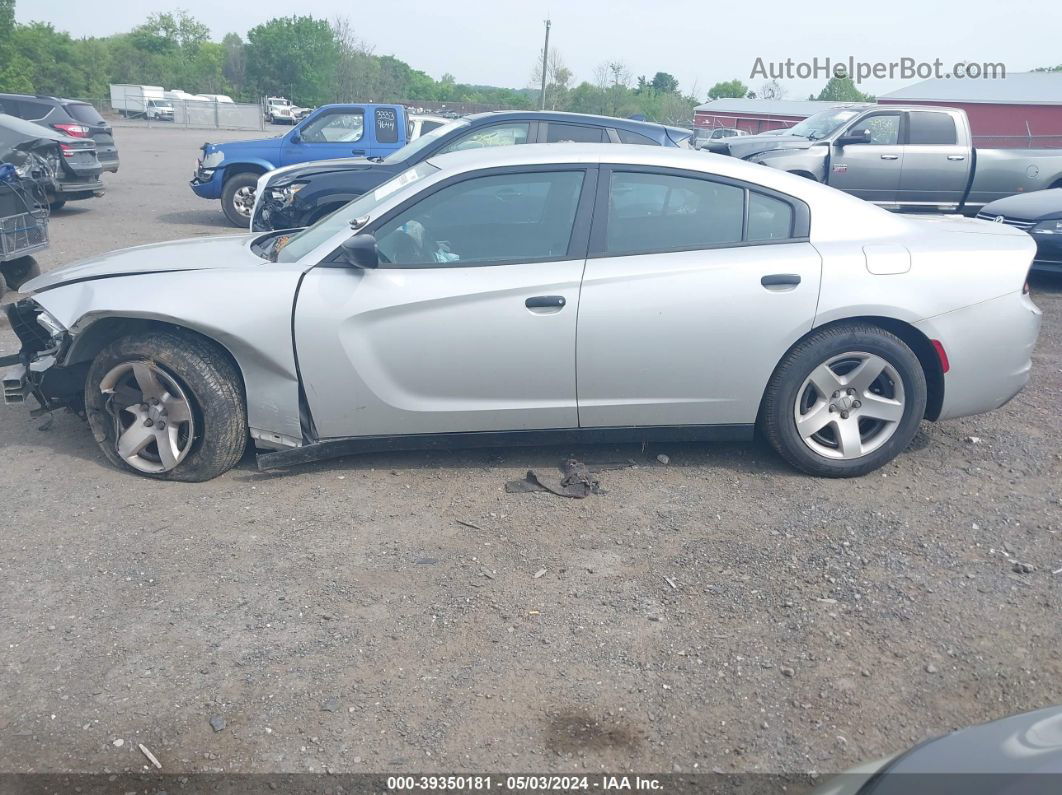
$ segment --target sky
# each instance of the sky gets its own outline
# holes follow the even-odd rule
[[[531,3],[505,0],[385,0],[357,5],[347,0],[316,0],[312,3],[293,3],[289,0],[140,0],[134,5],[127,0],[93,0],[90,14],[81,13],[83,0],[18,0],[15,17],[21,22],[40,19],[76,36],[100,36],[129,30],[153,12],[183,8],[209,26],[216,41],[230,31],[241,34],[269,18],[297,13],[330,19],[342,14],[350,19],[358,35],[380,55],[392,54],[436,78],[449,71],[460,82],[521,88],[529,85],[534,62],[541,51],[545,18],[552,19],[550,46],[557,49],[577,81],[593,79],[595,68],[606,61],[622,61],[634,77],[664,71],[678,77],[682,90],[703,99],[716,81],[739,78],[755,90],[765,80],[750,76],[758,57],[766,62],[857,59],[869,63],[898,61],[901,57],[928,62],[941,59],[947,72],[955,62],[1000,62],[1011,72],[1062,64],[1062,3],[1057,0],[965,0],[961,3],[906,0],[796,3],[791,0],[579,0]],[[825,77],[780,80],[788,99],[803,99],[826,83]],[[918,78],[868,79],[859,85],[865,93],[881,94],[918,81]]]

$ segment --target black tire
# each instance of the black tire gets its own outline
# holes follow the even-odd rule
[[[248,227],[251,219],[249,215],[243,215],[237,208],[235,203],[237,192],[244,188],[254,188],[257,182],[259,174],[245,172],[234,175],[225,181],[221,202],[223,211],[230,224],[237,227]]]
[[[161,480],[199,482],[217,477],[238,463],[244,453],[249,435],[240,375],[230,358],[214,343],[192,334],[158,331],[135,337],[124,337],[110,343],[95,356],[86,377],[85,404],[89,425],[103,453],[110,462],[121,469]],[[106,374],[122,363],[145,360],[174,378],[189,399],[195,424],[195,432],[191,447],[185,458],[169,471],[153,473],[144,472],[127,463],[117,452],[116,444],[118,431],[100,388],[100,383]]]
[[[49,209],[53,212],[62,209],[66,205],[67,201],[62,199],[54,199],[49,202]]]
[[[32,256],[26,256],[0,264],[0,272],[10,289],[17,291],[23,284],[41,273],[39,265]]]
[[[762,432],[782,457],[795,468],[812,475],[826,477],[858,477],[879,468],[891,460],[908,446],[918,430],[926,410],[927,392],[925,374],[917,357],[901,339],[879,327],[863,324],[844,324],[829,327],[815,333],[795,346],[776,368],[765,393],[760,419]],[[801,388],[814,370],[825,363],[848,352],[862,352],[883,358],[899,377],[904,396],[902,414],[890,436],[875,449],[857,458],[846,459],[832,458],[815,451],[798,433],[795,413]]]

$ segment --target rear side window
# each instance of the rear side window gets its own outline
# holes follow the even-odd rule
[[[793,209],[789,203],[776,198],[750,191],[748,217],[747,240],[756,242],[788,239],[792,237],[793,217]]]
[[[619,137],[620,142],[626,144],[651,145],[658,145],[658,142],[647,136],[634,132],[622,129],[617,129],[617,133]]]
[[[581,142],[594,143],[609,142],[605,129],[601,128],[550,122],[548,126],[547,137],[547,143],[566,142]]]
[[[619,255],[707,247],[740,242],[742,237],[745,192],[742,188],[709,180],[662,174],[613,172],[611,184],[605,246],[608,255]]]
[[[24,119],[36,121],[45,118],[52,109],[52,105],[40,102],[24,100],[20,100],[12,104],[16,105],[16,111],[11,115],[17,115]]]
[[[378,108],[375,112],[375,130],[377,143],[397,143],[399,139],[398,122],[396,110],[391,108]]]
[[[908,116],[909,129],[908,136],[908,144],[939,145],[955,145],[957,141],[957,133],[954,120],[951,115],[945,113],[921,111],[911,111]]]
[[[98,125],[105,124],[104,119],[91,104],[78,102],[65,105],[66,112],[74,119],[81,122],[92,125]]]

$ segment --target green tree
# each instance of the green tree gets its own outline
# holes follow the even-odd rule
[[[261,95],[280,94],[288,96],[292,101],[307,105],[321,104],[330,101],[336,95],[333,83],[339,58],[339,49],[331,27],[327,21],[310,16],[275,18],[248,30],[246,48],[246,79]]]
[[[649,85],[654,90],[661,93],[674,93],[678,91],[679,87],[679,81],[672,75],[666,72],[657,72]]]
[[[709,99],[729,98],[744,98],[749,92],[749,88],[742,82],[738,79],[732,79],[734,80],[718,82],[709,89],[708,96]]]
[[[236,95],[243,98],[246,85],[246,68],[245,45],[238,33],[227,33],[223,39],[221,45],[223,49],[223,57],[221,72],[223,78],[229,84]]]
[[[850,77],[833,77],[827,83],[815,99],[822,101],[847,102],[872,102],[875,97],[860,92]]]

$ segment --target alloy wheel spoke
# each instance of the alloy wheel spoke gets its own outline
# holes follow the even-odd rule
[[[140,421],[135,421],[121,435],[117,442],[117,452],[125,460],[137,455],[155,439],[155,433]]]
[[[844,458],[856,458],[862,454],[862,440],[857,421],[854,417],[848,420],[839,420],[834,423],[839,450]]]
[[[167,470],[176,466],[181,452],[178,443],[178,429],[172,425],[168,425],[165,429],[156,432],[155,436],[161,462]]]
[[[190,408],[186,401],[172,395],[167,394],[163,402],[166,412],[166,418],[173,423],[179,423],[188,421],[192,419]]]
[[[866,392],[861,399],[860,416],[867,418],[891,422],[898,422],[903,418],[904,406],[902,402]]]
[[[829,404],[827,400],[821,401],[807,413],[799,417],[797,421],[797,430],[802,438],[807,439],[820,431],[834,419],[834,415],[829,410]]]
[[[133,362],[132,367],[134,377],[145,399],[150,398],[155,398],[162,400],[166,393],[166,389],[161,384],[151,366],[146,362]]]
[[[828,365],[822,364],[815,368],[812,372],[809,377],[810,382],[815,386],[822,396],[828,400],[834,393],[842,388],[842,383],[838,377]]]
[[[865,393],[874,382],[881,374],[887,365],[885,360],[878,356],[870,355],[844,378],[844,385],[849,388],[853,388],[859,393]]]

